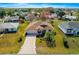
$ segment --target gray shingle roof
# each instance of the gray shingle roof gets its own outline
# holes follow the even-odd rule
[[[68,25],[72,28],[79,28],[79,22],[69,22]]]
[[[69,22],[64,22],[59,25],[62,26],[66,28],[67,29],[79,28],[79,20],[78,22],[76,21],[67,21]]]

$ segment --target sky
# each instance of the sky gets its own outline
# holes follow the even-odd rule
[[[59,8],[79,8],[79,3],[0,3],[0,8],[44,8],[48,7]]]

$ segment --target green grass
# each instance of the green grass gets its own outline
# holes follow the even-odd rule
[[[25,38],[25,36],[23,36],[25,30],[28,24],[29,23],[25,21],[25,23],[21,24],[20,25],[17,33],[11,33],[7,34],[9,33],[3,35],[3,36],[0,37],[0,54],[17,54],[21,47],[24,42]],[[18,43],[18,41],[19,37],[23,37],[21,38],[23,39],[21,43]]]
[[[79,54],[79,37],[72,37],[74,36],[70,37],[67,37],[66,41],[67,40],[68,41],[69,49],[65,48],[63,44],[63,41],[64,33],[61,31],[60,30],[58,27],[58,25],[60,22],[64,22],[63,21],[55,19],[54,22],[53,26],[54,24],[53,28],[54,26],[54,31],[56,32],[56,36],[54,37],[56,46],[57,47],[53,48],[47,47],[46,43],[43,39],[41,43],[40,41],[40,38],[37,38],[36,43],[36,48],[37,54]]]

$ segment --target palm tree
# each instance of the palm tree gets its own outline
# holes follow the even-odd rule
[[[45,34],[44,39],[45,39],[48,46],[50,47],[54,47],[55,46],[54,41],[54,32],[50,30],[48,30]]]

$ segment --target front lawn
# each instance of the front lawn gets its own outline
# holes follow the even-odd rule
[[[79,37],[72,37],[74,36],[70,37],[66,37],[68,38],[66,39],[68,43],[69,47],[70,48],[65,48],[64,44],[63,43],[63,39],[65,35],[63,33],[58,27],[58,23],[63,22],[60,20],[55,19],[54,22],[53,26],[54,28],[54,32],[55,30],[56,34],[54,38],[56,46],[56,47],[53,48],[47,47],[46,42],[44,40],[40,40],[40,38],[37,38],[36,43],[36,50],[37,54],[79,54]]]
[[[10,33],[4,34],[1,36],[0,37],[0,54],[17,54],[21,47],[25,39],[25,36],[23,36],[25,30],[28,24],[29,23],[25,21],[25,23],[21,24],[20,25],[17,33]],[[18,42],[18,40],[21,36],[22,37],[22,41],[20,42]]]

